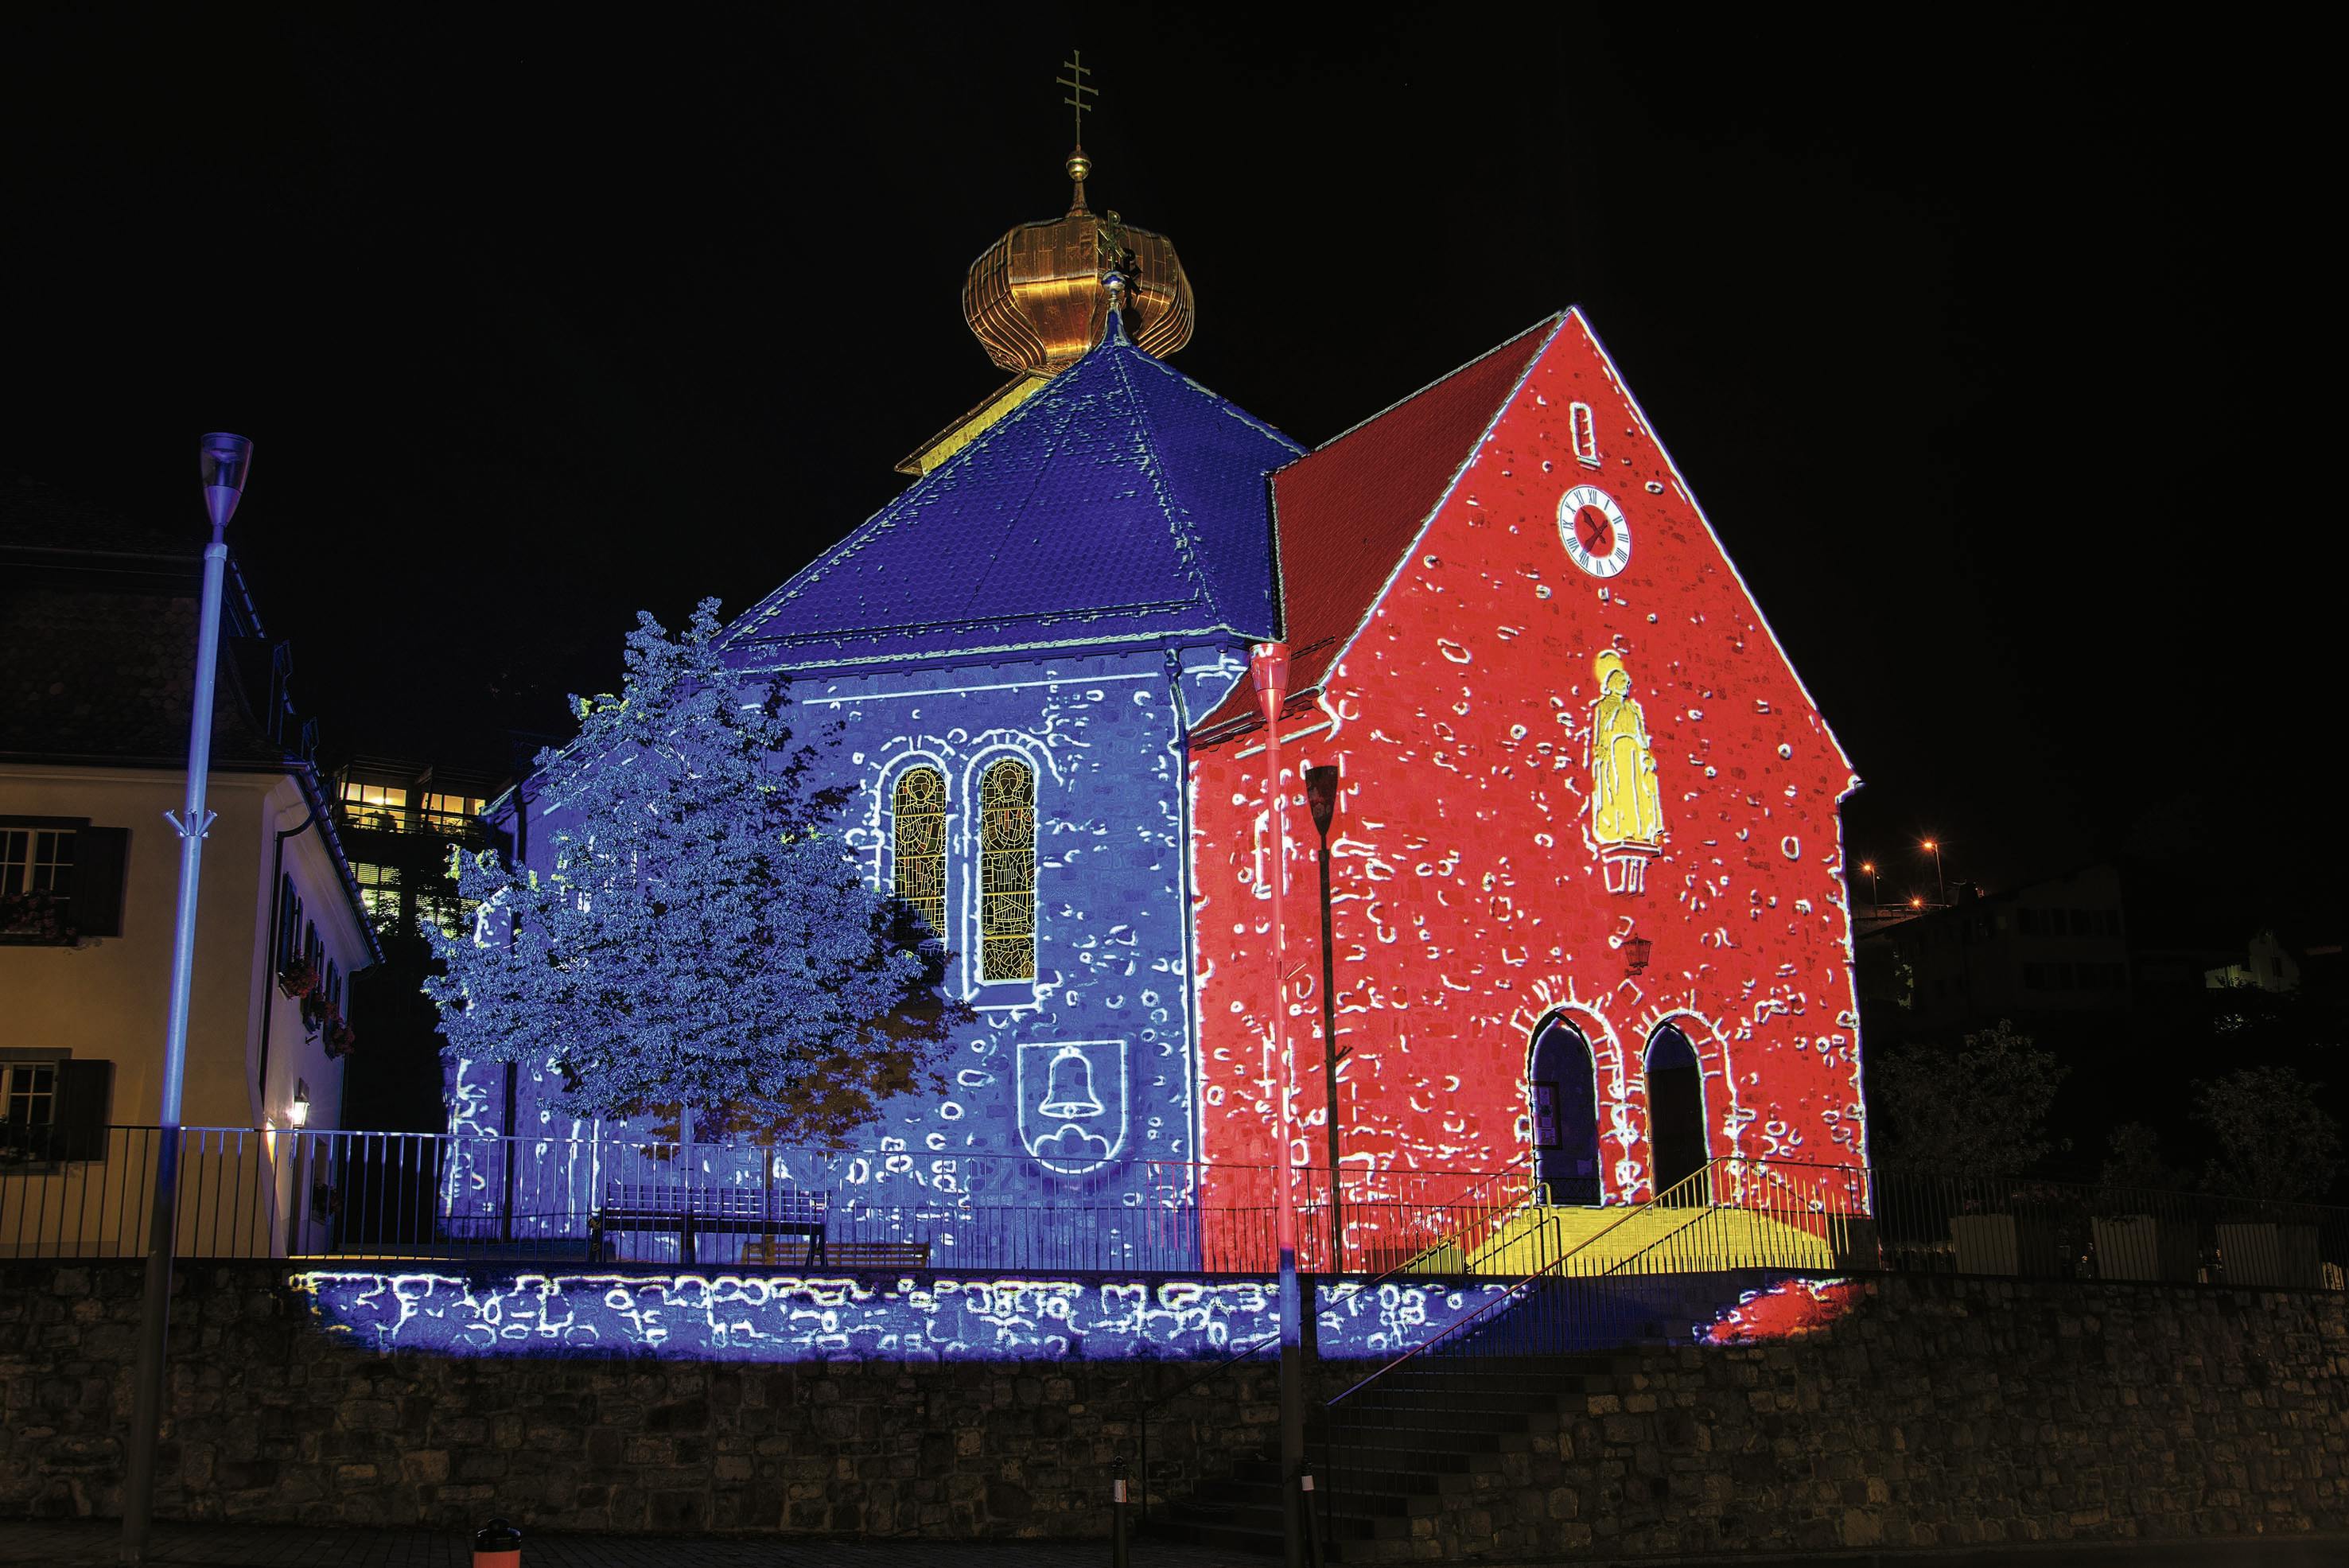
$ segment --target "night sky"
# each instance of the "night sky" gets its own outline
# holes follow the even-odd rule
[[[1191,33],[1174,13],[957,9],[815,30],[799,7],[132,12],[86,6],[11,14],[8,189],[10,470],[198,536],[195,437],[225,427],[258,443],[235,545],[273,633],[289,638],[328,753],[452,753],[503,724],[559,731],[564,692],[607,686],[636,609],[675,622],[704,593],[746,607],[896,493],[893,463],[1000,382],[957,311],[968,263],[1009,225],[1062,211],[1070,122],[1051,78],[1073,45],[1095,71],[1093,202],[1174,238],[1199,298],[1197,332],[1175,365],[1306,443],[1319,442],[1569,301],[1586,307],[1868,783],[1847,805],[1847,842],[1906,886],[1920,831],[1945,838],[1951,873],[2001,884],[2132,846],[2231,867],[2245,909],[2328,917],[2343,870],[2328,737],[2340,729],[2341,505],[2322,489],[2339,356],[2322,219],[2338,179],[2303,151],[2329,141],[2287,40],[2129,36],[2108,20],[1961,10],[1826,24],[1785,14],[1541,7],[1513,27],[1494,8],[1317,9],[1290,31],[1266,8]]]

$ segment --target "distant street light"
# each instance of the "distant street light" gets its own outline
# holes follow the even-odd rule
[[[1871,906],[1879,912],[1881,909],[1880,890],[1878,868],[1875,863],[1871,860],[1863,862],[1861,866],[1862,872],[1868,877],[1871,886]]]
[[[202,846],[213,816],[205,807],[226,550],[224,533],[250,472],[252,442],[243,436],[216,431],[202,438],[199,466],[212,534],[205,549],[183,812],[164,814],[181,841],[177,915],[174,931],[159,1124],[159,1153],[147,1248],[141,1325],[124,1500],[123,1559],[135,1564],[146,1561],[164,1387],[171,1282],[175,1238],[181,1113],[194,954]]]
[[[1923,840],[1921,847],[1932,854],[1936,869],[1938,902],[1943,905],[1947,905],[1946,887],[1943,880],[1940,847],[1938,839],[1930,837]]]

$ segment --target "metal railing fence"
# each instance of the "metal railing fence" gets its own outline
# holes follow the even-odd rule
[[[181,1128],[177,1254],[186,1257],[661,1265],[699,1268],[794,1266],[823,1256],[827,1263],[1017,1270],[1264,1273],[1276,1264],[1276,1174],[1269,1168],[1137,1159],[1072,1176],[1022,1158],[895,1147],[843,1153],[634,1139],[480,1137],[330,1130]],[[52,1127],[9,1127],[0,1140],[0,1256],[129,1258],[144,1254],[162,1129],[117,1126],[94,1136]],[[1299,1214],[1301,1265],[1314,1272],[1424,1268],[1456,1259],[1524,1205],[1528,1189],[1522,1172],[1344,1171],[1339,1193],[1343,1238],[1330,1232],[1330,1173],[1302,1167],[1288,1175]],[[820,1253],[805,1217],[819,1210]],[[647,1188],[665,1195],[650,1210],[641,1199]]]
[[[2245,1288],[2344,1289],[2349,1267],[2349,1208],[2251,1197],[2170,1191],[2120,1185],[1785,1162],[1715,1159],[1652,1199],[1546,1248],[1518,1236],[1502,1255],[1530,1263],[1505,1293],[1424,1343],[1386,1362],[1325,1403],[1312,1426],[1323,1540],[1337,1542],[1392,1532],[1405,1499],[1471,1450],[1499,1446],[1553,1413],[1589,1373],[1572,1358],[1640,1343],[1685,1343],[1747,1292],[1790,1277],[1890,1271],[2192,1283]]]

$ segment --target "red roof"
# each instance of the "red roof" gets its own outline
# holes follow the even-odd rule
[[[1562,319],[1555,315],[1278,471],[1272,479],[1283,630],[1290,649],[1292,692],[1314,691],[1378,601],[1403,556],[1477,449],[1478,443]],[[1196,728],[1204,732],[1253,718],[1257,712],[1253,687],[1244,680]]]

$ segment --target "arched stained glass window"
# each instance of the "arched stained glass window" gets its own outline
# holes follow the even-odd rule
[[[943,776],[933,767],[914,767],[901,775],[894,790],[892,807],[894,890],[896,897],[917,910],[932,932],[943,935],[945,928],[946,793]]]
[[[980,858],[982,979],[986,981],[1030,980],[1035,976],[1035,785],[1033,771],[1024,763],[1007,759],[988,766],[980,784]]]

